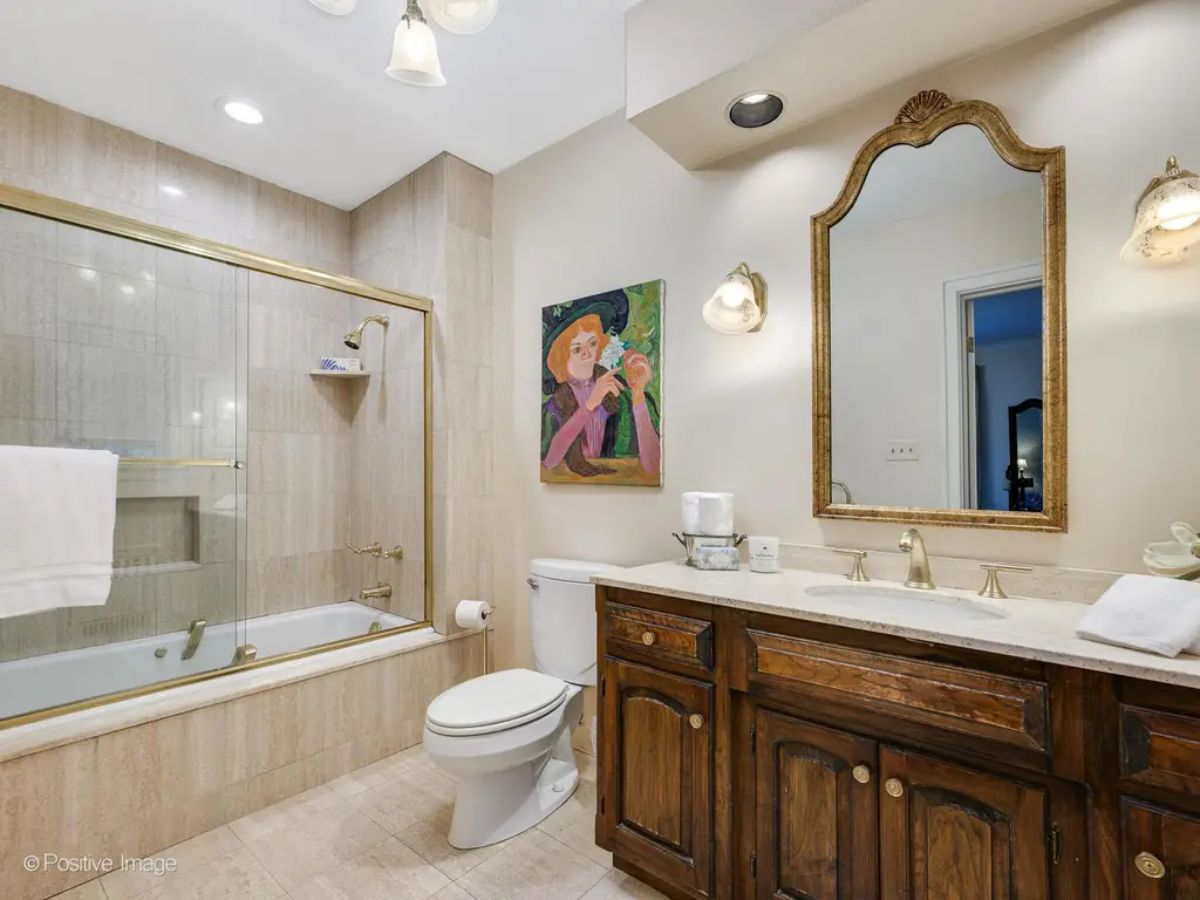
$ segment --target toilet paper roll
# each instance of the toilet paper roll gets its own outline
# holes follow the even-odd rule
[[[465,600],[456,605],[455,616],[456,623],[463,628],[481,629],[487,626],[493,612],[492,607],[484,601]]]

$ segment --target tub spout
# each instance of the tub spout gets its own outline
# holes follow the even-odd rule
[[[390,584],[380,583],[374,587],[363,589],[360,593],[359,598],[364,601],[380,599],[389,599],[392,595],[392,588]]]
[[[194,656],[202,640],[206,626],[206,620],[202,619],[198,619],[191,622],[188,629],[187,636],[187,643],[181,657],[184,660],[189,660]]]

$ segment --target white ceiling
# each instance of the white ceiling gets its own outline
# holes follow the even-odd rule
[[[343,18],[325,15],[305,0],[6,0],[0,3],[0,82],[343,208],[353,208],[444,149],[491,172],[501,170],[624,106],[624,13],[639,0],[501,0],[496,21],[479,35],[456,36],[437,30],[442,65],[449,83],[444,89],[423,89],[398,83],[383,75],[403,0],[360,0],[356,12]],[[246,97],[262,107],[267,121],[254,129],[231,122],[215,106],[218,97]]]

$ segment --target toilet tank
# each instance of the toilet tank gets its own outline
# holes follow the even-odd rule
[[[530,617],[535,669],[576,685],[593,685],[597,684],[596,667],[596,637],[595,587],[590,580],[592,575],[621,567],[601,563],[559,559],[534,559],[530,567]]]

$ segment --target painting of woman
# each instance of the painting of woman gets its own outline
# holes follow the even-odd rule
[[[543,309],[543,386],[541,479],[545,482],[660,486],[662,468],[660,390],[661,280],[600,294]]]

